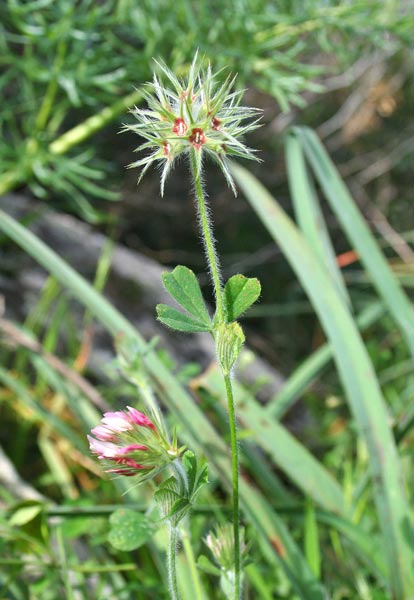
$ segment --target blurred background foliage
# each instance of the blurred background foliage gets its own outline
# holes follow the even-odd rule
[[[154,305],[160,300],[121,268],[124,261],[150,259],[152,267],[148,288],[157,292],[158,265],[173,266],[181,261],[194,269],[209,294],[185,169],[181,164],[171,176],[165,200],[159,198],[157,173],[136,188],[137,173],[124,171],[139,141],[131,135],[117,135],[130,107],[141,102],[140,86],[151,78],[155,56],[183,75],[197,48],[215,67],[238,73],[237,86],[247,89],[245,102],[264,109],[263,126],[247,142],[260,150],[263,162],[250,168],[290,215],[293,211],[284,154],[285,133],[300,123],[315,128],[365,217],[395,279],[412,295],[414,220],[411,177],[414,146],[411,56],[414,4],[409,0],[331,2],[323,0],[291,1],[234,0],[203,2],[187,0],[81,0],[6,0],[0,4],[0,179],[1,207],[27,225],[92,281],[95,291],[105,293],[149,338],[160,334],[155,371],[165,368],[196,400],[198,429],[218,436],[215,455],[204,437],[199,446],[212,464],[212,481],[192,519],[190,532],[196,556],[208,553],[201,539],[212,525],[227,518],[226,482],[219,444],[227,432],[213,374],[205,375],[212,356],[204,347],[173,339],[155,326]],[[246,568],[249,598],[319,598],[376,600],[394,598],[382,555],[373,489],[367,476],[369,452],[350,412],[314,308],[285,257],[242,196],[234,201],[214,167],[207,166],[207,181],[225,277],[239,272],[260,277],[264,294],[245,322],[250,352],[245,354],[245,369],[258,356],[267,366],[244,381],[242,392],[254,403],[242,422],[247,533],[252,542],[252,563]],[[113,505],[147,506],[148,490],[102,479],[87,450],[85,435],[107,405],[119,408],[123,399],[135,400],[138,393],[111,368],[113,327],[98,301],[93,305],[80,291],[64,292],[65,280],[45,279],[26,254],[37,255],[31,239],[18,250],[3,214],[1,291],[6,303],[0,325],[2,336],[0,381],[2,501],[0,579],[4,598],[54,600],[58,594],[68,598],[164,598],[168,593],[160,588],[165,540],[161,530],[132,551],[107,544]],[[383,308],[365,326],[364,339],[392,418],[393,432],[400,449],[402,473],[412,471],[413,375],[411,355],[391,313]],[[372,287],[373,274],[359,263],[360,254],[344,233],[332,208],[322,204],[322,215],[356,315],[372,306],[382,294]],[[282,421],[305,449],[321,466],[306,489],[299,480],[315,463],[304,463],[298,472],[280,464],[279,447],[264,445],[259,421],[264,402],[273,407],[266,418]],[[150,378],[173,424],[184,420],[187,392],[177,391],[177,403],[164,395],[156,375]],[[179,555],[184,598],[194,600],[196,581],[187,545]],[[198,599],[221,597],[211,576],[203,575]],[[345,501],[346,513],[334,512],[330,500],[339,497]],[[182,424],[180,434],[189,444],[194,440]],[[287,377],[308,368],[302,381]],[[336,478],[333,488],[325,478],[327,471]],[[289,558],[284,562],[278,544],[283,544]],[[60,215],[45,222],[52,209]]]

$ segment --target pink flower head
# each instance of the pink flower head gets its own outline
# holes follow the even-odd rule
[[[177,447],[171,448],[165,434],[145,415],[137,409],[128,406],[126,411],[107,412],[103,416],[100,424],[91,431],[92,436],[87,436],[91,452],[104,462],[108,473],[117,473],[128,476],[140,475],[141,481],[154,475],[171,462],[174,457],[178,455]]]

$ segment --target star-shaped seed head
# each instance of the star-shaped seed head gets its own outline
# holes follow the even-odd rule
[[[218,80],[218,74],[213,74],[210,63],[204,71],[196,53],[185,82],[180,80],[175,75],[164,63],[155,61],[168,83],[168,87],[155,75],[152,83],[147,84],[144,90],[144,96],[147,106],[144,110],[136,107],[131,111],[138,123],[125,125],[123,130],[134,131],[146,140],[136,151],[148,150],[149,154],[129,165],[130,168],[142,167],[139,182],[151,164],[158,163],[161,167],[161,195],[164,194],[165,181],[176,159],[183,154],[190,155],[195,166],[195,176],[200,178],[201,174],[203,154],[208,155],[219,165],[230,187],[236,196],[236,188],[227,163],[227,157],[237,157],[258,160],[254,151],[246,146],[241,140],[244,135],[260,126],[259,109],[239,105],[244,91],[232,91],[235,78],[228,76],[222,84]]]

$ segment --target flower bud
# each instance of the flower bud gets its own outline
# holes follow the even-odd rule
[[[215,530],[210,532],[204,540],[221,572],[220,585],[227,598],[234,595],[235,572],[234,551],[234,532],[232,524],[228,524],[217,526]],[[240,539],[242,563],[246,561],[247,555],[247,548],[244,542],[244,529],[240,528]]]

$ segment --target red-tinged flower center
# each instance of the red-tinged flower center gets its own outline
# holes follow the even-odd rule
[[[183,118],[179,117],[180,118],[176,118],[174,122],[173,131],[176,135],[180,136],[184,136],[186,133],[188,129],[188,127],[186,123]]]
[[[152,469],[152,467],[147,467],[139,464],[131,458],[124,457],[122,458],[112,459],[115,464],[120,466],[120,468],[116,468],[108,469],[108,473],[120,474],[124,476],[133,476],[137,475],[137,471],[147,470],[148,471]]]
[[[220,125],[221,121],[217,117],[213,117],[212,122],[212,128],[217,131],[218,130],[219,130]]]
[[[191,134],[189,138],[190,143],[198,150],[200,149],[202,145],[206,142],[206,139],[204,131],[202,128],[193,128]]]
[[[163,150],[164,156],[168,157],[170,155],[170,151],[171,147],[169,143],[165,141],[163,143]]]
[[[138,450],[141,451],[146,451],[148,450],[147,446],[140,444],[131,444],[125,447],[121,448],[120,448],[119,452],[121,455],[125,455]]]
[[[146,468],[141,465],[137,463],[134,459],[127,457],[120,457],[113,459],[113,463],[114,462],[119,465],[125,465],[139,470],[144,468]]]

